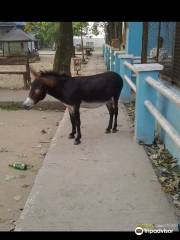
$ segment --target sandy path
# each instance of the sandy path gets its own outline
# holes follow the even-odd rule
[[[40,111],[36,110],[26,111],[23,110],[11,111],[0,110],[0,135],[1,133],[0,142],[0,230],[9,230],[13,228],[13,221],[17,220],[23,207],[24,207],[25,203],[32,186],[38,170],[41,166],[44,158],[44,156],[48,149],[49,143],[54,135],[57,128],[56,123],[59,122],[63,115],[63,112],[51,111]],[[15,170],[9,167],[8,164],[17,161],[23,162],[29,165],[29,169],[25,171]],[[43,134],[40,132],[43,128],[47,133]]]

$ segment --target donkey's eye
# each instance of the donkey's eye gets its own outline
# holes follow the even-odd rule
[[[35,93],[37,96],[40,92],[40,89],[35,89]]]

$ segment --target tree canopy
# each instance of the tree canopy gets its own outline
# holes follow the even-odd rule
[[[81,36],[81,31],[82,33],[82,35],[87,35],[88,33],[89,27],[89,23],[87,22],[73,22],[73,32],[74,36]]]
[[[35,35],[39,40],[41,45],[45,47],[52,47],[55,42],[56,42],[57,36],[58,23],[56,22],[27,22],[25,25],[24,31],[27,32],[31,32],[35,34]]]

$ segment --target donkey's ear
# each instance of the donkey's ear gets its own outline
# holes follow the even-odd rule
[[[53,87],[57,84],[56,83],[54,79],[44,77],[40,77],[40,81],[48,87],[52,88]]]
[[[37,78],[41,75],[39,73],[35,71],[31,66],[30,69],[31,74],[32,72],[33,77]]]

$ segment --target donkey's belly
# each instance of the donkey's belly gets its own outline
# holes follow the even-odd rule
[[[82,108],[97,108],[104,105],[108,102],[110,101],[100,102],[88,102],[82,101],[81,105],[79,106]]]

